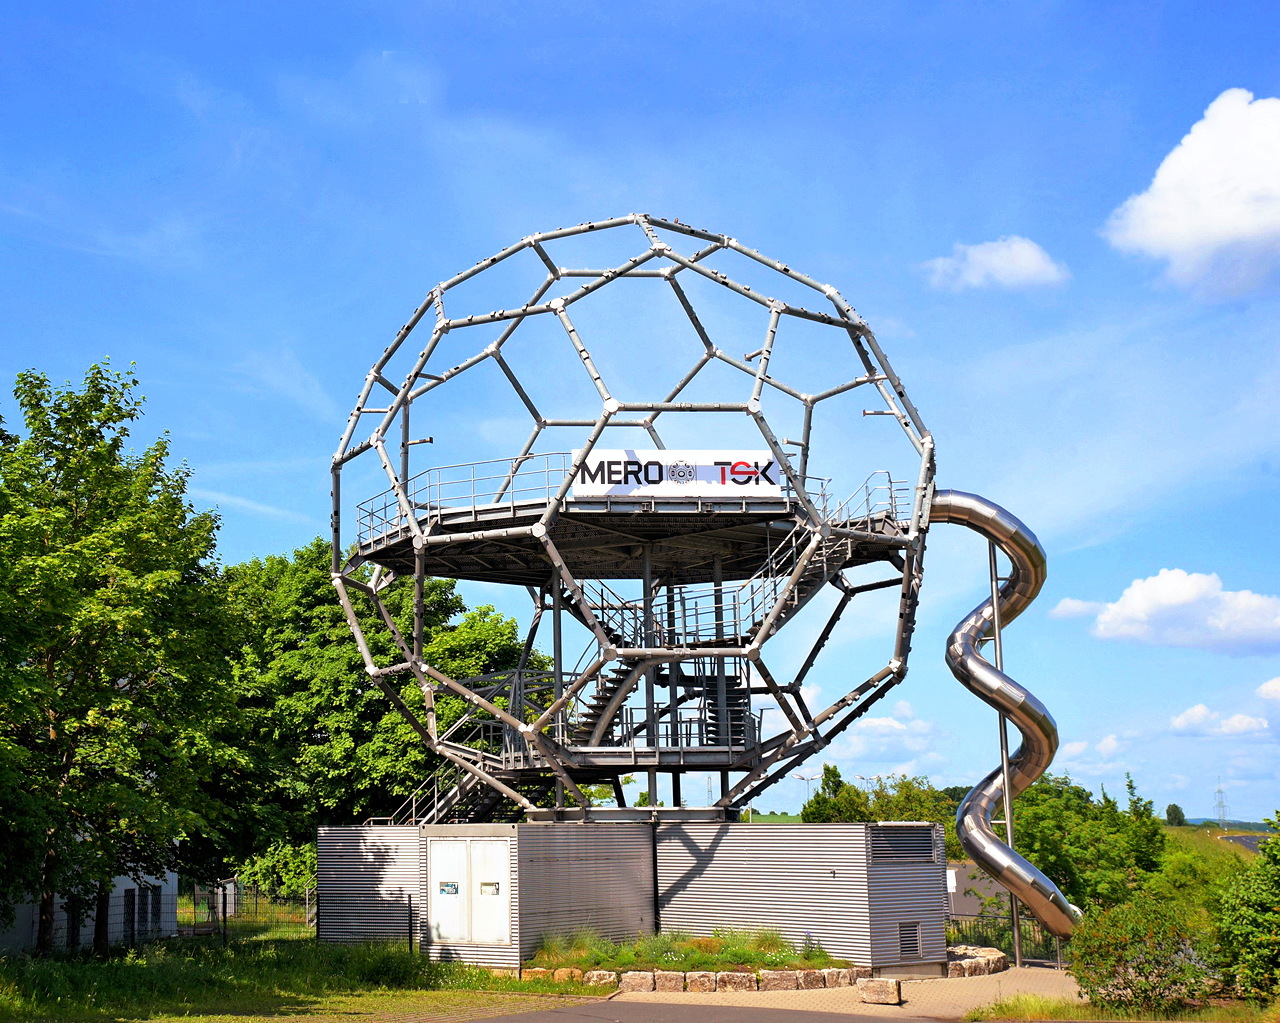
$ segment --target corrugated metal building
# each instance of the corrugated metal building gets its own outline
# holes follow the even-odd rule
[[[427,910],[421,934],[422,950],[435,959],[457,959],[495,967],[515,968],[534,954],[543,936],[589,928],[612,940],[625,940],[654,930],[654,887],[652,826],[643,824],[567,824],[438,825],[421,827],[423,905]]]
[[[317,936],[320,941],[353,942],[372,940],[409,940],[421,890],[420,839],[417,825],[395,826],[325,827],[318,828],[317,915]]]
[[[946,882],[942,829],[938,825],[909,823],[792,825],[535,823],[513,824],[322,828],[319,837],[319,937],[329,942],[408,937],[410,905],[416,914],[414,937],[428,956],[514,969],[534,953],[543,936],[589,928],[615,941],[655,929],[707,934],[716,928],[775,928],[798,946],[815,940],[831,955],[880,970],[933,975],[945,961]]]
[[[732,824],[697,823],[662,825],[657,830],[659,917],[663,930],[708,934],[716,927],[775,928],[800,948],[808,940],[817,942],[832,956],[879,969],[935,975],[946,960],[945,922],[946,918],[945,852],[941,826],[929,824],[775,824],[751,826]]]

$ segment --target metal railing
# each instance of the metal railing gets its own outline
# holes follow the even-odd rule
[[[1013,925],[1010,915],[951,916],[946,926],[948,946],[963,944],[997,948],[1012,958],[1014,954]],[[1019,933],[1021,937],[1023,958],[1060,964],[1068,948],[1033,917],[1023,912],[1019,919]]]
[[[491,512],[505,507],[512,514],[519,505],[549,502],[560,490],[573,467],[573,452],[551,452],[435,467],[418,474],[404,484],[410,514],[450,511]],[[910,516],[910,486],[890,478],[888,472],[880,471],[870,477],[846,499],[833,506],[829,492],[830,478],[807,476],[801,481],[810,500],[827,521],[843,524],[866,523],[883,516],[899,522]],[[406,534],[409,528],[407,516],[392,487],[358,504],[358,538],[361,545],[390,541]],[[790,501],[796,494],[789,480],[782,480],[783,493]]]
[[[674,718],[669,714],[655,715],[656,744],[648,739],[648,720],[645,708],[636,706],[624,707],[618,716],[618,729],[626,745],[634,745],[641,749],[651,747],[695,749],[712,746],[721,747],[748,748],[759,744],[763,725],[763,711],[752,712],[744,708],[730,707],[727,712],[727,720],[722,727],[716,718],[716,707],[704,701],[701,706],[677,711]],[[721,735],[722,728],[727,730],[728,735]]]
[[[695,646],[718,641],[737,642],[751,635],[784,595],[796,606],[807,596],[803,585],[804,579],[825,579],[846,560],[853,541],[837,534],[820,542],[801,577],[800,585],[788,591],[788,582],[815,536],[810,530],[798,525],[786,535],[749,579],[722,585],[706,584],[672,587],[655,598],[646,628],[643,599],[627,599],[599,580],[584,580],[582,587],[587,603],[602,625],[620,643],[630,646],[648,646],[652,642],[669,648]]]

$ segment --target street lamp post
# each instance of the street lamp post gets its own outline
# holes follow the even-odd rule
[[[794,778],[805,781],[806,785],[806,803],[811,799],[811,782],[821,777],[820,774],[797,774],[790,775]]]

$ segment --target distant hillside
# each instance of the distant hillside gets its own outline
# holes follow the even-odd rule
[[[1229,830],[1254,831],[1258,832],[1269,833],[1272,829],[1265,823],[1230,820],[1226,823]],[[1217,818],[1188,818],[1188,824],[1197,825],[1217,825]]]

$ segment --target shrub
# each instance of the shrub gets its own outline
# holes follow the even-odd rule
[[[1071,939],[1071,971],[1085,996],[1098,1008],[1168,1012],[1180,1008],[1190,1000],[1205,995],[1214,980],[1207,965],[1202,932],[1197,932],[1184,913],[1146,894],[1139,894],[1133,901],[1086,916]]]
[[[1263,1002],[1280,993],[1280,835],[1261,844],[1259,858],[1226,882],[1221,895],[1219,929],[1225,971],[1243,996],[1253,1001]],[[1280,828],[1280,813],[1266,822]]]

